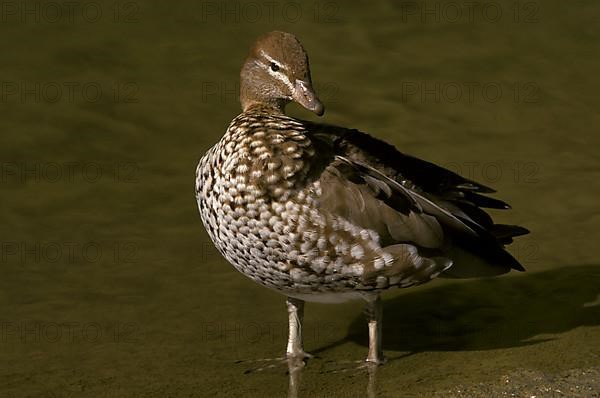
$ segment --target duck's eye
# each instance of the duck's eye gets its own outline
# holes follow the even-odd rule
[[[271,62],[270,66],[271,70],[275,72],[279,71],[280,67],[275,62]]]

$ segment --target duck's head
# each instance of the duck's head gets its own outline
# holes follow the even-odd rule
[[[240,101],[244,111],[255,105],[266,105],[283,112],[286,104],[293,101],[320,116],[324,113],[324,107],[318,98],[312,85],[308,57],[302,45],[294,35],[285,32],[273,31],[259,37],[252,47],[241,70],[240,79]]]

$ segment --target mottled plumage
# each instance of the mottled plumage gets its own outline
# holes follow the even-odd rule
[[[394,147],[359,131],[304,121],[286,116],[282,111],[288,102],[295,101],[318,114],[324,111],[312,88],[306,53],[295,37],[284,32],[271,32],[257,41],[242,69],[241,99],[243,112],[232,121],[222,139],[203,156],[197,168],[196,191],[202,221],[216,247],[236,269],[257,282],[290,297],[290,336],[289,355],[304,354],[291,323],[299,317],[296,312],[302,300],[333,302],[359,297],[378,305],[378,292],[395,286],[406,287],[424,283],[440,275],[458,277],[495,275],[523,267],[503,248],[516,236],[528,233],[525,228],[495,224],[482,207],[509,208],[504,202],[483,195],[493,190],[435,165],[398,152]],[[378,346],[370,350],[368,361],[380,363],[383,359]],[[376,344],[381,329],[378,325],[373,332],[371,343]]]

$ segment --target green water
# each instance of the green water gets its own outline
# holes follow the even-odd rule
[[[597,257],[600,223],[598,200],[600,192],[599,134],[600,4],[594,1],[496,2],[487,3],[374,1],[361,6],[338,1],[294,3],[147,2],[79,3],[57,9],[41,1],[2,2],[0,30],[1,57],[0,142],[2,212],[0,274],[0,397],[49,397],[286,396],[289,384],[285,366],[245,375],[256,363],[235,361],[280,357],[286,344],[285,299],[238,274],[212,247],[199,219],[193,189],[195,167],[200,156],[218,140],[239,109],[235,93],[240,65],[253,38],[275,28],[296,33],[310,54],[313,79],[327,110],[323,121],[361,129],[395,144],[399,149],[449,167],[495,188],[514,210],[493,213],[500,222],[525,225],[533,232],[510,247],[529,272],[490,280],[442,281],[384,295],[384,350],[390,361],[378,370],[374,389],[368,387],[367,374],[343,364],[366,356],[366,330],[359,302],[333,306],[309,304],[306,309],[306,349],[318,355],[302,373],[299,396],[363,396],[368,389],[378,396],[532,396],[593,396],[600,383],[600,262]],[[300,118],[317,118],[292,105],[289,111]]]

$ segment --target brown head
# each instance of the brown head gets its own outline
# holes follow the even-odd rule
[[[324,107],[318,98],[312,86],[308,57],[302,45],[294,35],[285,32],[273,31],[258,38],[251,49],[240,72],[240,101],[244,111],[254,105],[265,105],[273,107],[283,113],[286,104],[293,101],[320,116],[324,113]]]

